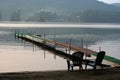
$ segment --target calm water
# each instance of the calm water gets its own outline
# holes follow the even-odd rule
[[[97,28],[97,24],[96,27],[92,28],[71,27],[67,27],[61,28],[57,26],[52,28],[52,27],[50,28],[46,26],[45,28],[37,27],[35,28],[34,26],[30,28],[26,27],[22,28],[8,27],[1,27],[0,30],[0,72],[7,72],[26,71],[37,71],[56,70],[66,70],[67,68],[66,60],[58,56],[53,56],[55,55],[51,53],[46,51],[44,55],[44,50],[35,46],[33,49],[33,44],[19,40],[14,38],[14,34],[15,32],[28,33],[35,34],[39,34],[43,35],[46,34],[46,38],[54,39],[54,34],[57,40],[62,42],[69,43],[69,39],[71,38],[72,42],[72,44],[76,45],[81,46],[81,42],[82,38],[83,40],[84,47],[89,46],[87,47],[93,50],[98,51],[100,46],[102,51],[103,50],[107,52],[106,54],[117,58],[120,59],[120,37],[120,28]],[[120,26],[120,25],[106,25],[109,26],[118,26],[116,27]],[[83,25],[86,26],[86,27],[91,25]],[[100,26],[99,24],[98,26]]]

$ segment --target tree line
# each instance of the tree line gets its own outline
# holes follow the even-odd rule
[[[120,12],[118,11],[110,11],[98,10],[94,10],[90,9],[92,10],[88,9],[90,10],[83,10],[76,13],[68,13],[65,15],[58,15],[57,12],[45,11],[40,11],[35,13],[31,16],[28,17],[24,20],[22,18],[23,14],[21,13],[24,13],[20,10],[18,10],[12,11],[10,15],[8,20],[7,21],[28,21],[43,22],[93,22],[100,23],[98,22],[107,23],[120,23]],[[0,21],[3,21],[3,15],[1,10],[0,13]]]
[[[74,16],[75,21],[82,22],[95,22],[100,23],[98,22],[102,23],[100,22],[105,23],[120,23],[120,12],[118,11],[111,11],[97,10],[86,10],[82,11],[76,14],[71,15]]]

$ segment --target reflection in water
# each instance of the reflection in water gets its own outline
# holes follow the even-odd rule
[[[119,41],[107,41],[103,42],[99,42],[94,45],[91,45],[89,48],[93,50],[98,51],[99,49],[97,48],[101,47],[101,51],[102,50],[106,51],[106,55],[112,56],[116,58],[120,59],[120,52],[119,54],[120,50],[120,45]]]
[[[49,52],[46,51],[46,56],[44,59],[44,53],[43,55],[44,51],[42,50],[37,49],[33,52],[31,48],[31,47],[24,48],[21,46],[17,47],[19,46],[13,47],[9,46],[9,47],[7,46],[3,46],[5,47],[8,49],[4,49],[2,46],[2,49],[0,49],[0,72],[9,72],[24,71],[40,71],[55,70],[61,70],[65,69],[66,71],[66,61],[62,58],[56,56],[56,59],[54,59],[54,55]]]
[[[50,54],[50,52],[45,51],[40,48],[36,47],[36,46],[27,42],[20,39],[15,39],[14,37],[14,33],[17,32],[25,33],[38,34],[45,35],[45,38],[49,38],[53,40],[55,35],[56,40],[59,41],[67,43],[69,43],[71,38],[71,43],[75,45],[81,46],[83,43],[85,48],[86,44],[88,45],[88,48],[98,51],[100,46],[101,48],[101,50],[105,50],[106,51],[108,55],[118,58],[120,58],[119,50],[120,50],[119,42],[120,38],[120,29],[108,28],[78,28],[80,27],[74,28],[75,27],[71,28],[49,28],[38,28],[40,27],[35,28],[31,27],[31,28],[10,28],[5,27],[7,28],[0,28],[0,72],[6,72],[25,71],[37,71],[56,70],[66,70],[66,60],[62,58],[52,54]],[[87,25],[85,26],[90,26],[88,25]],[[114,24],[113,26],[115,26]],[[43,35],[42,37],[44,37]]]

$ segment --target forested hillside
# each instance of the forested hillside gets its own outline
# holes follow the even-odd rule
[[[116,23],[120,22],[120,7],[115,6],[108,4],[103,3],[96,0],[1,0],[0,3],[0,20],[3,21],[29,21],[46,22],[114,22]]]

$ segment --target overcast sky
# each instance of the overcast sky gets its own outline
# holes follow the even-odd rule
[[[98,1],[102,1],[106,3],[120,3],[120,0],[100,0]]]

